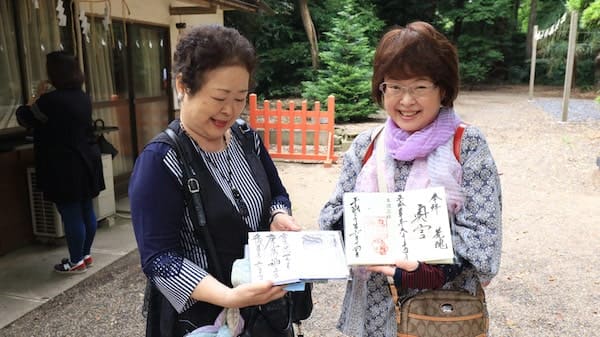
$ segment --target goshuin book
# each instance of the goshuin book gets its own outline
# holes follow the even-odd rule
[[[347,279],[349,274],[340,232],[336,231],[301,231],[297,232],[285,231],[270,231],[266,232],[250,232],[248,238],[248,247],[251,278],[253,282],[263,280],[270,280],[277,284],[285,284],[301,282],[315,282],[336,279]]]
[[[344,233],[346,258],[348,265],[371,265],[394,264],[396,260],[414,260],[431,263],[452,263],[454,255],[445,191],[443,187],[430,188],[398,192],[380,193],[376,192],[370,193],[351,192],[345,193],[343,198],[344,212]]]

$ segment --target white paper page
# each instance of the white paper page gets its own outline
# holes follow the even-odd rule
[[[339,279],[346,279],[349,273],[346,262],[340,231],[305,231],[300,233],[302,246],[300,253],[302,257],[299,264],[300,269],[302,270],[301,279],[306,280]]]
[[[344,198],[344,217],[346,256],[349,265],[394,264],[397,259],[414,260],[429,262],[450,261],[453,257],[453,252],[445,192],[442,186],[424,189],[390,193],[345,193]]]
[[[295,282],[299,280],[297,270],[298,263],[294,261],[294,257],[293,252],[299,249],[297,241],[290,240],[290,232],[250,232],[248,242],[250,262],[251,278],[253,282],[263,280],[270,280],[277,284],[282,284]]]
[[[348,274],[340,232],[336,231],[302,231],[300,232],[255,232],[249,233],[248,248],[249,246],[250,265],[252,281],[265,280],[271,280],[276,284],[285,284],[304,280],[308,281],[347,278]]]

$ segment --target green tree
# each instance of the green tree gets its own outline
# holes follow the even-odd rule
[[[341,9],[331,20],[329,30],[324,33],[325,40],[321,42],[320,60],[321,64],[312,81],[303,82],[303,97],[310,100],[325,101],[329,95],[334,95],[336,103],[336,121],[353,121],[367,118],[371,114],[377,111],[370,97],[370,81],[372,73],[372,61],[375,47],[371,42],[371,37],[379,34],[383,24],[380,20],[376,18],[370,5],[358,8],[353,0],[338,1],[341,5]]]
[[[434,25],[438,22],[439,16],[436,14],[437,10],[437,1],[407,0],[400,1],[380,0],[373,0],[374,6],[375,4],[377,16],[384,21],[386,26],[390,27],[395,25],[404,26],[413,21],[423,21],[428,22]]]
[[[275,11],[275,15],[249,13],[230,11],[225,12],[224,19],[227,26],[235,27],[254,44],[259,60],[259,64],[254,78],[256,83],[253,91],[263,97],[272,98],[300,97],[300,84],[306,77],[311,67],[311,47],[306,34],[299,10],[294,1],[274,1],[269,3],[270,7]]]
[[[557,21],[560,16],[569,11],[579,11],[579,21],[573,78],[573,85],[590,91],[600,78],[600,69],[595,68],[595,59],[599,59],[600,45],[600,34],[599,25],[593,25],[594,5],[598,7],[599,0],[569,0],[565,3],[555,0],[537,0],[549,9],[538,12],[538,17],[543,15],[544,20],[540,20],[538,24],[540,30],[547,29]],[[567,15],[567,19],[554,34],[538,41],[537,48],[538,59],[536,67],[539,71],[536,75],[536,82],[545,84],[560,85],[564,83],[566,67],[566,57],[568,49],[569,23],[571,15]],[[553,12],[553,17],[547,14]],[[600,60],[596,66],[600,67]]]
[[[470,85],[493,82],[502,82],[508,80],[512,74],[522,80],[526,75],[523,62],[526,58],[524,45],[526,37],[522,34],[517,36],[514,9],[514,0],[482,0],[476,1],[454,0],[456,1],[440,2],[438,10],[444,22],[443,27],[451,40],[455,41],[459,54],[461,78],[464,83]]]
[[[600,28],[600,0],[595,0],[590,2],[586,8],[582,8],[582,13],[581,22],[584,27],[589,28]]]
[[[519,28],[519,8],[524,5],[518,0],[473,0],[426,1],[410,0],[403,1],[395,0],[373,0],[377,7],[376,12],[388,25],[405,25],[416,20],[429,22],[443,33],[457,46],[460,58],[461,80],[468,85],[482,83],[510,81],[517,82],[522,82],[528,74],[525,62],[527,55],[524,51],[525,35]]]
[[[596,89],[600,89],[600,0],[569,0],[566,5],[571,9],[581,11],[581,18],[580,22],[582,27],[586,31],[585,38],[582,44],[582,52],[592,60],[594,65],[594,78],[593,83]],[[600,96],[595,99],[600,103]],[[600,90],[597,92],[600,94]]]

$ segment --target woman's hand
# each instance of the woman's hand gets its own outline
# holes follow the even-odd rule
[[[212,276],[208,275],[197,285],[192,294],[192,298],[227,308],[238,308],[255,305],[261,305],[284,296],[286,292],[282,286],[274,286],[271,281],[265,281],[242,284],[233,288],[227,286],[220,282]]]
[[[294,218],[286,213],[278,213],[273,216],[273,219],[270,225],[270,231],[300,231],[301,227],[296,223]]]
[[[412,272],[416,270],[419,265],[419,261],[396,260],[395,266],[387,265],[370,266],[366,268],[368,271],[381,273],[388,276],[394,276],[396,268],[399,268],[407,272]]]
[[[30,106],[34,104],[37,99],[47,91],[49,86],[49,82],[47,80],[43,80],[38,83],[37,88],[35,94],[32,94],[27,103]]]
[[[36,94],[37,92],[37,97],[39,97],[45,93],[48,89],[50,83],[46,80],[43,80],[38,83]]]
[[[231,288],[226,297],[226,301],[231,304],[228,306],[237,308],[255,305],[261,305],[282,297],[284,296],[286,292],[282,286],[273,286],[272,282],[268,281],[263,281],[259,282],[242,284],[234,288]]]

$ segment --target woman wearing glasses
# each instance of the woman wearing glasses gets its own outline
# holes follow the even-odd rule
[[[244,134],[245,138],[238,138],[232,129],[245,106],[252,74],[256,64],[255,50],[248,41],[234,29],[215,25],[194,27],[179,40],[175,51],[173,68],[176,75],[176,87],[180,104],[180,118],[170,124],[180,139],[191,138],[199,168],[200,192],[207,220],[207,227],[215,247],[222,275],[221,280],[209,272],[215,270],[207,256],[201,237],[197,236],[190,214],[194,214],[183,192],[181,163],[173,147],[163,140],[166,134],[161,134],[147,145],[136,161],[129,187],[133,226],[140,253],[143,270],[152,284],[162,295],[157,300],[151,297],[147,329],[147,336],[181,336],[200,327],[212,325],[224,308],[237,308],[263,304],[284,295],[285,290],[268,282],[244,284],[233,288],[230,276],[234,260],[243,257],[248,232],[260,230],[300,230],[290,215],[291,206],[288,195],[280,180],[276,169],[258,135],[252,132]],[[232,329],[241,325],[227,321]],[[252,153],[248,155],[248,143]]]
[[[345,335],[357,337],[396,337],[397,329],[393,302],[388,285],[388,277],[392,277],[400,298],[429,289],[464,289],[475,294],[480,284],[487,285],[498,272],[501,252],[501,188],[496,166],[482,132],[474,126],[467,126],[461,138],[459,156],[453,153],[454,132],[462,121],[452,108],[459,89],[458,59],[455,47],[428,23],[415,22],[404,27],[392,29],[381,38],[375,54],[372,82],[372,97],[386,112],[388,117],[382,128],[368,130],[358,135],[344,157],[342,172],[334,193],[321,211],[319,223],[322,230],[343,229],[343,194],[347,192],[378,192],[377,161],[383,168],[384,182],[388,191],[393,192],[437,186],[444,186],[446,192],[448,208],[455,223],[452,227],[455,264],[430,264],[417,261],[398,261],[395,266],[375,266],[367,268],[352,268],[352,279],[348,283],[338,327]],[[375,148],[370,155],[366,153],[371,144]]]

